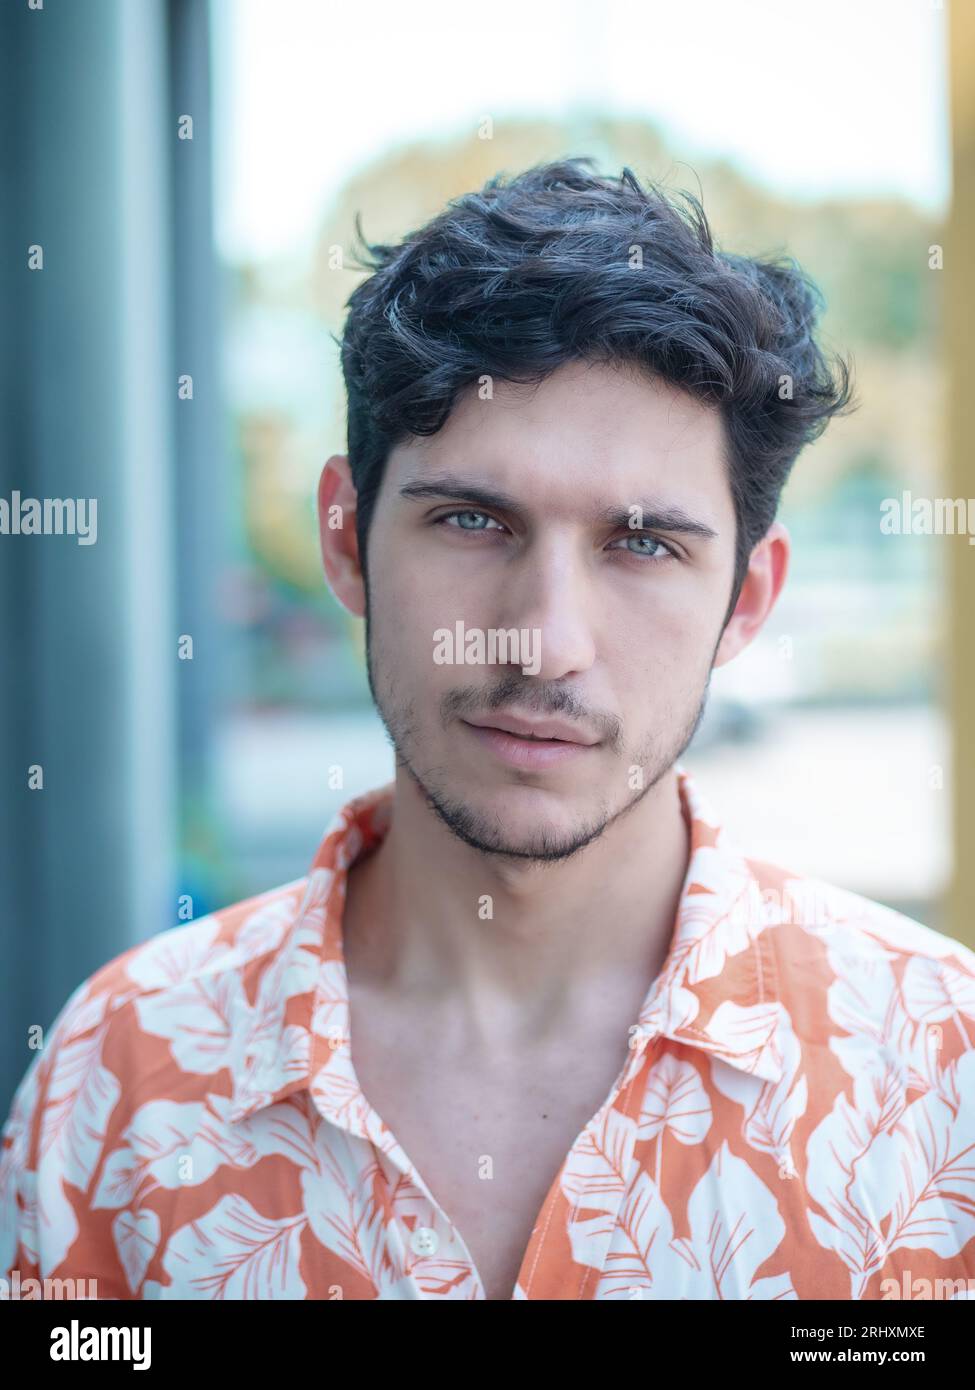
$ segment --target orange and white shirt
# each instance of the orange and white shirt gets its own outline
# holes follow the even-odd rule
[[[627,1057],[605,1101],[574,1141],[535,1221],[512,1296],[517,1299],[860,1299],[975,1296],[975,953],[954,940],[852,893],[747,858],[729,841],[686,770],[678,766],[680,797],[691,832],[691,853],[668,956],[636,1019],[619,1021]],[[305,878],[162,933],[112,959],[73,992],[20,1083],[3,1135],[0,1163],[0,1273],[28,1298],[44,1279],[96,1280],[91,1297],[126,1299],[484,1299],[484,1289],[466,1243],[400,1144],[361,1091],[353,1068],[341,919],[347,870],[388,829],[393,790],[390,784],[348,802],[332,823]]]

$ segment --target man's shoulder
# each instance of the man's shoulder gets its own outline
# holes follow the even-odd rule
[[[49,1054],[98,1026],[111,1024],[113,1030],[133,1018],[141,1002],[152,996],[218,982],[219,977],[244,972],[280,949],[303,899],[308,882],[307,876],[240,900],[197,919],[162,930],[115,955],[87,976],[69,996],[56,1018],[43,1049]]]
[[[975,951],[962,942],[864,894],[762,861],[748,860],[748,869],[762,899],[759,924],[749,930],[762,944],[762,963],[770,968],[775,1003],[785,1023],[783,1038],[794,1036],[802,1043],[807,1064],[816,1068],[817,1086],[835,1084],[843,1075],[854,1078],[856,1105],[870,1109],[871,1097],[901,1085],[960,1106],[962,1094],[967,1117],[975,1106],[970,1084],[975,1080]],[[823,1072],[824,1059],[838,1060],[843,1072]]]
[[[301,906],[310,879],[306,876],[238,901],[192,921],[163,930],[115,955],[80,982],[64,1001],[16,1089],[5,1130],[26,1129],[37,1104],[52,1089],[69,1092],[100,1061],[107,1046],[123,1071],[150,1018],[163,1034],[176,1036],[195,1021],[210,1038],[218,1027],[222,1001],[242,990],[250,967],[262,970],[281,948]],[[197,1014],[208,1009],[213,1016],[197,1020]]]
[[[164,929],[117,954],[89,976],[83,986],[87,998],[102,995],[121,1002],[146,993],[190,983],[225,972],[239,970],[279,949],[302,901],[309,880],[305,876],[216,909],[206,916]]]
[[[751,857],[746,861],[762,896],[766,923],[795,925],[823,942],[836,974],[852,964],[881,960],[934,977],[961,975],[975,983],[975,951],[965,943],[893,907],[843,886]]]
[[[77,1220],[63,1184],[85,1191],[91,1206],[118,1207],[127,1179],[117,1163],[95,1188],[103,1151],[130,1156],[126,1143],[134,1115],[143,1115],[145,1143],[152,1149],[158,1138],[154,1125],[166,1126],[167,1136],[178,1132],[177,1105],[182,1104],[183,1124],[191,1124],[195,1102],[205,1099],[222,1115],[231,1103],[216,1073],[243,1066],[243,1047],[267,1017],[251,1000],[251,972],[256,996],[267,980],[272,1001],[278,984],[277,960],[284,958],[312,875],[231,904],[208,915],[162,931],[114,956],[82,981],[64,1003],[17,1087],[0,1143],[0,1271],[14,1259],[19,1242],[28,1261],[58,1265],[79,1234]]]

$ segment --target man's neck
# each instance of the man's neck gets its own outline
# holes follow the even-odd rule
[[[351,983],[387,997],[397,1009],[440,1011],[460,1018],[473,1040],[497,1038],[499,1029],[513,1030],[526,1039],[553,1036],[587,1018],[598,1019],[623,1007],[636,1009],[667,955],[688,860],[689,840],[674,768],[598,837],[566,861],[538,863],[481,853],[454,835],[432,809],[408,771],[398,767],[390,827],[378,849],[350,869],[343,923],[344,950]]]

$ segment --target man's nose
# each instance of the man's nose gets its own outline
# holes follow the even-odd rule
[[[535,647],[535,669],[531,673],[542,680],[557,680],[589,670],[596,656],[592,584],[592,575],[578,551],[565,542],[536,543],[509,571],[499,626],[528,630]]]

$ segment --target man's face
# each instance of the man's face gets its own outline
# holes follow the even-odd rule
[[[368,543],[367,655],[371,690],[397,754],[444,822],[464,841],[488,852],[529,859],[560,859],[582,848],[647,792],[684,752],[700,718],[731,589],[734,565],[735,515],[722,452],[724,435],[720,415],[673,388],[612,367],[571,362],[533,388],[495,382],[492,400],[467,390],[438,434],[410,440],[391,451],[371,524]],[[470,727],[508,716],[566,721],[589,746],[527,744]],[[490,647],[491,631],[527,639],[517,650]],[[482,657],[480,664],[449,664],[467,650]],[[482,633],[483,654],[472,645]]]

